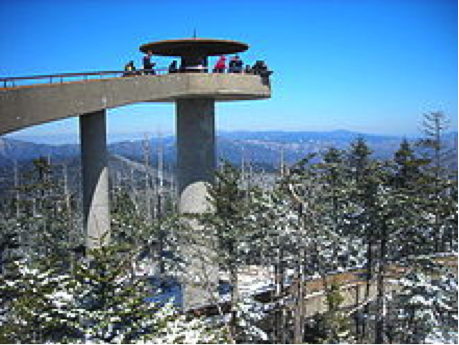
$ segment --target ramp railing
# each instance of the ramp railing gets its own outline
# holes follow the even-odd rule
[[[157,68],[155,69],[141,69],[133,71],[96,71],[76,73],[66,73],[43,75],[39,75],[15,77],[6,77],[0,78],[0,84],[4,88],[11,88],[23,86],[42,84],[53,84],[71,82],[92,80],[97,79],[121,77],[128,77],[142,75],[152,75],[164,74],[168,72],[168,68]]]

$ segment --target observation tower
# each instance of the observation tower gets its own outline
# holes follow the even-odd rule
[[[175,74],[157,68],[155,75],[146,74],[123,76],[124,71],[106,71],[21,77],[0,78],[0,133],[4,134],[43,123],[71,117],[79,117],[80,123],[84,225],[87,237],[87,248],[95,247],[105,235],[110,233],[110,211],[105,117],[107,109],[142,102],[174,102],[176,107],[177,173],[179,192],[179,212],[183,214],[208,212],[212,210],[208,200],[208,186],[213,183],[216,165],[215,148],[215,102],[226,101],[266,99],[271,97],[271,89],[268,76],[255,73],[213,73],[208,68],[208,57],[242,52],[248,49],[248,44],[230,40],[198,38],[173,39],[143,44],[139,50],[143,52],[151,51],[155,55],[180,58],[180,68]]]
[[[179,212],[183,214],[212,212],[208,197],[208,187],[213,183],[216,166],[215,129],[215,102],[222,101],[249,100],[261,99],[270,97],[270,88],[269,79],[258,75],[239,73],[212,73],[209,64],[209,57],[240,53],[245,51],[249,48],[247,44],[235,41],[198,38],[159,41],[142,45],[139,49],[145,53],[150,52],[155,55],[179,57],[180,61],[180,66],[179,70],[184,78],[182,87],[189,87],[180,97],[173,98],[176,106],[177,164],[177,173],[179,197]],[[203,241],[204,245],[181,249],[191,262],[189,276],[196,279],[185,283],[183,289],[185,308],[205,304],[211,299],[204,287],[202,280],[205,275],[207,280],[206,284],[211,284],[211,289],[216,290],[218,282],[218,267],[212,263],[215,253],[208,249]],[[192,227],[195,229],[199,228],[199,224],[193,222]],[[207,272],[200,272],[200,267],[206,267]],[[209,238],[209,243],[214,240]]]
[[[183,78],[183,88],[187,88],[186,92],[174,99],[176,106],[177,166],[179,197],[179,212],[184,213],[198,213],[206,211],[208,205],[206,183],[213,183],[213,175],[216,167],[215,148],[215,102],[220,101],[260,99],[270,97],[269,81],[258,76],[239,73],[209,73],[208,60],[209,56],[218,56],[238,53],[248,50],[248,45],[237,41],[197,38],[167,40],[145,44],[140,47],[141,52],[151,52],[155,55],[164,56],[171,56],[180,58],[180,70]]]

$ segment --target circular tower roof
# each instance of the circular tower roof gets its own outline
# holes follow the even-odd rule
[[[151,51],[154,55],[169,56],[207,56],[231,54],[246,51],[249,47],[247,44],[230,40],[226,40],[202,38],[184,38],[186,39],[168,40],[159,41],[140,45],[140,51],[143,52]]]

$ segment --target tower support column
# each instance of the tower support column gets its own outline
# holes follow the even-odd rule
[[[209,186],[213,184],[216,165],[215,150],[215,104],[213,99],[200,99],[191,98],[176,100],[177,168],[179,199],[178,209],[180,214],[201,214],[212,211],[212,205],[209,201]],[[213,235],[207,233],[197,221],[191,220],[187,222],[192,232],[189,237],[195,237],[192,245],[183,243],[182,248],[182,254],[188,261],[187,274],[183,282],[183,290],[184,308],[187,309],[210,303],[215,297],[218,280],[218,266],[216,262],[215,251],[211,249],[215,244]]]
[[[181,99],[176,101],[177,131],[177,156],[179,200],[179,213],[202,213],[208,211],[210,206],[207,197],[207,189],[208,185],[213,183],[216,164],[215,159],[215,122],[214,118],[215,108],[214,101],[210,99]]]
[[[108,243],[110,231],[109,183],[108,178],[108,165],[106,141],[106,121],[105,110],[95,112],[83,115],[79,117],[80,123],[81,159],[82,169],[83,203],[83,213],[84,227],[86,234],[86,245],[88,249],[96,248]]]

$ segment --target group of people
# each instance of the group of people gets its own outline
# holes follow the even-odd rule
[[[273,72],[268,70],[266,63],[260,59],[252,66],[246,65],[244,69],[244,64],[238,55],[234,55],[230,60],[227,67],[227,60],[226,56],[222,55],[213,68],[213,73],[225,73],[226,70],[229,73],[238,73],[257,74],[263,77],[268,77]],[[149,50],[144,56],[142,60],[143,70],[139,71],[136,69],[132,60],[125,65],[125,71],[123,76],[128,76],[144,74],[147,75],[156,75],[154,68],[155,64],[151,59],[153,54]],[[182,66],[178,67],[176,60],[173,60],[168,69],[168,73],[176,73],[186,71],[189,69]],[[202,71],[207,71],[207,66],[201,66]]]
[[[156,74],[154,67],[156,64],[151,60],[152,56],[153,55],[151,51],[148,51],[144,56],[142,60],[143,65],[143,69],[142,71],[138,71],[135,66],[133,61],[132,60],[127,63],[124,68],[124,72],[123,76],[127,76],[138,75],[142,74],[149,75],[149,74],[154,75]]]
[[[243,71],[243,62],[239,57],[238,55],[234,55],[229,62],[228,67],[228,72],[231,73],[242,73]],[[224,73],[227,68],[226,65],[226,58],[223,54],[217,62],[214,67],[213,72],[216,73]]]
[[[241,73],[243,72],[247,74],[255,74],[259,75],[263,77],[267,77],[273,73],[273,72],[269,70],[266,64],[263,60],[257,60],[255,64],[251,67],[250,65],[246,65],[244,69],[243,62],[238,55],[233,56],[229,62],[227,69],[226,62],[226,58],[223,54],[219,59],[214,67],[213,72],[216,73],[224,73],[226,69],[230,73]]]

